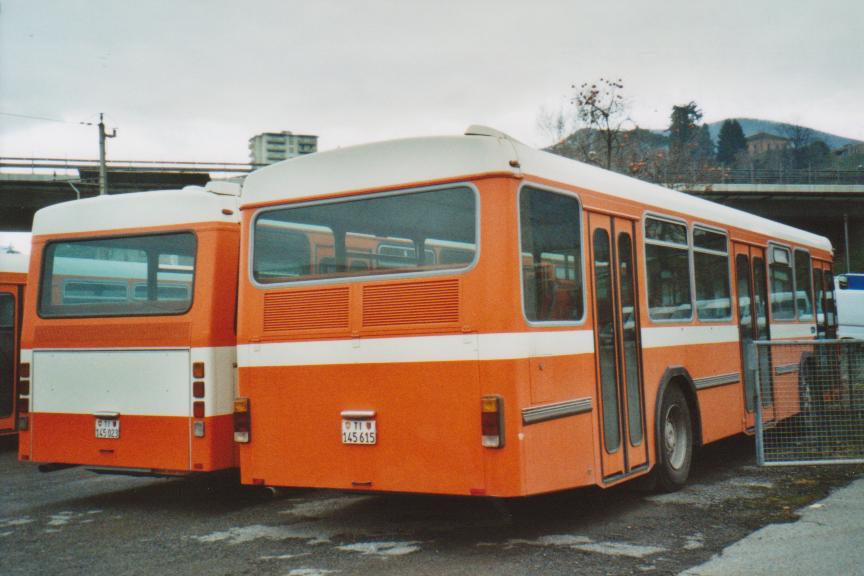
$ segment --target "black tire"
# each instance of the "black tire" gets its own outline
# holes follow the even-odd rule
[[[676,386],[671,386],[664,393],[659,414],[658,436],[656,440],[657,448],[657,461],[653,471],[657,489],[661,491],[670,492],[679,490],[687,483],[693,459],[694,441],[692,418],[689,405],[680,389]]]

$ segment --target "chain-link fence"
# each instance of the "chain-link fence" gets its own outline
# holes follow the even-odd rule
[[[767,341],[754,343],[756,365],[749,372],[755,379],[757,456],[760,465],[774,465],[815,464],[864,462],[864,340],[815,340],[811,341]]]

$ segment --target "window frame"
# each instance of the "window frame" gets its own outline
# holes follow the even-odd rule
[[[649,211],[642,213],[642,244],[643,270],[645,287],[646,311],[649,322],[653,324],[676,324],[691,323],[696,319],[695,298],[694,264],[693,259],[691,226],[685,219]],[[669,319],[655,319],[651,315],[647,250],[648,244],[673,248],[686,251],[688,256],[688,269],[690,314],[687,318]],[[683,248],[680,244],[650,239],[647,238],[647,219],[654,219],[684,226],[687,243]]]
[[[588,307],[586,276],[586,223],[584,206],[580,195],[573,191],[561,188],[529,182],[522,182],[517,189],[515,204],[516,222],[518,230],[516,242],[516,254],[519,273],[518,279],[520,308],[523,320],[528,327],[573,326],[582,326],[587,322],[588,314],[587,305]],[[524,272],[522,262],[522,241],[523,235],[521,213],[521,200],[523,191],[527,188],[572,198],[577,202],[579,230],[582,292],[582,314],[580,320],[530,320],[527,315],[525,307],[525,295]]]
[[[189,314],[195,306],[199,268],[198,269],[200,241],[197,230],[184,228],[175,230],[167,230],[150,233],[118,234],[100,235],[51,240],[45,243],[40,253],[39,274],[36,301],[36,312],[38,317],[43,320],[56,320],[106,318],[132,318],[178,316]],[[134,238],[146,238],[181,234],[188,234],[192,236],[194,247],[193,253],[195,262],[192,272],[192,280],[190,284],[190,297],[188,306],[183,311],[158,313],[136,313],[64,315],[44,314],[42,308],[44,281],[48,262],[46,255],[50,246],[54,244]]]
[[[260,290],[277,289],[298,286],[313,286],[416,278],[466,274],[476,267],[481,255],[482,233],[482,207],[481,196],[477,187],[473,182],[461,181],[451,183],[426,186],[393,189],[379,192],[350,194],[327,198],[285,202],[256,209],[250,220],[247,254],[248,262],[245,272],[250,284]],[[440,270],[423,270],[412,272],[370,274],[362,275],[350,275],[328,278],[315,278],[304,280],[290,280],[281,282],[261,283],[254,277],[254,251],[257,220],[264,214],[274,211],[320,205],[351,202],[378,198],[413,194],[466,187],[473,194],[475,202],[475,247],[473,260],[465,266]],[[317,246],[311,252],[317,260]]]
[[[693,306],[696,320],[701,324],[730,323],[735,317],[733,310],[735,306],[735,296],[732,289],[732,276],[733,272],[730,268],[732,260],[732,242],[728,230],[699,222],[693,222],[690,228],[691,274],[691,283],[693,295]],[[698,315],[696,278],[695,255],[697,251],[701,253],[717,256],[725,256],[726,260],[727,274],[727,288],[729,292],[729,316],[722,318],[701,320]],[[704,248],[696,248],[694,236],[696,228],[701,230],[722,235],[726,238],[726,252],[724,253]]]
[[[797,305],[795,293],[795,279],[794,252],[792,246],[773,241],[768,241],[766,248],[767,279],[768,296],[769,324],[780,323],[799,323],[797,309]],[[789,260],[787,264],[791,272],[793,314],[792,318],[777,318],[773,308],[773,280],[771,272],[771,266],[774,262],[774,248],[780,248],[787,251]]]

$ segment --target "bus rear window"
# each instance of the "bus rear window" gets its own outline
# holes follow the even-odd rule
[[[265,210],[256,217],[254,226],[252,275],[258,283],[271,283],[391,274],[463,269],[473,263],[477,247],[477,205],[475,192],[466,186],[442,189],[361,197],[352,199]]]
[[[40,286],[39,315],[50,318],[69,317],[157,315],[180,314],[188,311],[192,301],[196,245],[196,239],[192,233],[148,235],[53,242],[45,248]]]

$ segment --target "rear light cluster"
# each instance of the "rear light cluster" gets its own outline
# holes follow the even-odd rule
[[[205,418],[205,384],[204,380],[205,374],[205,366],[204,362],[194,362],[192,366],[192,374],[193,378],[192,389],[192,393],[194,400],[192,404],[192,414],[195,419],[201,419]],[[193,436],[200,438],[205,436],[205,422],[196,420],[193,424]]]
[[[482,446],[488,448],[504,448],[504,428],[503,399],[499,396],[484,396],[482,399],[481,420],[482,438]]]
[[[234,402],[233,420],[234,430],[234,441],[240,443],[249,443],[250,439],[251,418],[250,413],[250,406],[248,398],[236,398]]]
[[[19,364],[19,369],[17,409],[18,415],[17,427],[19,431],[27,431],[29,427],[30,396],[31,388],[30,378],[31,374],[29,362],[23,362]]]

